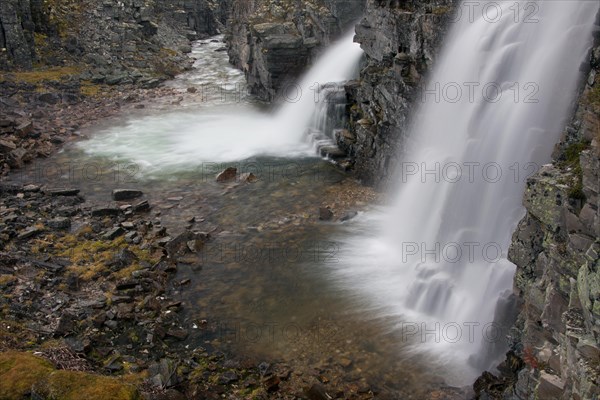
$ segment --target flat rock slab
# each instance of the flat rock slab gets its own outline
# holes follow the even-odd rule
[[[139,190],[131,189],[114,189],[112,192],[112,196],[113,200],[117,201],[121,201],[133,199],[138,198],[143,196],[143,192]]]
[[[46,193],[50,194],[52,196],[75,196],[79,194],[81,190],[72,188],[73,189],[50,189],[46,190]]]

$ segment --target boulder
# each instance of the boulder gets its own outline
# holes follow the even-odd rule
[[[235,180],[237,175],[237,168],[233,167],[228,167],[220,173],[218,174],[216,178],[216,182],[221,183],[225,183],[230,182]]]
[[[333,213],[330,209],[325,207],[321,207],[320,209],[319,207],[319,219],[323,221],[330,221],[333,217]]]
[[[122,201],[129,200],[141,197],[143,196],[143,192],[139,190],[131,189],[114,189],[112,192],[112,199],[116,201]]]

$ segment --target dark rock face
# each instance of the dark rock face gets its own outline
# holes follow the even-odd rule
[[[33,15],[38,15],[40,2],[30,2],[30,0],[4,0],[0,5],[0,51],[7,54],[17,68],[31,68],[35,57],[34,38],[35,23],[33,21]],[[37,11],[32,13],[33,10]]]
[[[155,69],[162,73],[185,65],[186,57],[176,58],[189,47],[189,40],[216,34],[222,30],[227,20],[231,6],[231,0],[184,0],[174,1],[128,0],[120,1],[112,0],[100,2],[89,0],[56,2],[39,0],[5,0],[0,5],[0,49],[0,69],[30,69],[35,61],[50,66],[63,64],[65,60],[75,63],[82,63],[92,66],[91,71],[85,79],[99,83],[119,84],[130,83],[140,77],[140,70]],[[165,64],[166,58],[175,58],[171,64]]]
[[[273,100],[296,78],[304,71],[306,67],[322,48],[347,30],[351,29],[352,22],[356,21],[363,13],[365,0],[316,0],[310,1],[290,0],[283,2],[268,0],[234,0],[232,7],[232,18],[229,25],[229,33],[227,39],[229,47],[228,51],[232,64],[243,70],[246,74],[251,92],[267,101]]]
[[[506,368],[498,368],[505,373],[498,378],[487,373],[478,379],[474,387],[479,398],[520,400],[531,399],[596,399],[600,394],[598,383],[600,378],[600,230],[599,194],[600,190],[600,138],[598,131],[600,120],[600,46],[591,52],[591,70],[574,115],[555,151],[553,164],[544,167],[528,181],[524,201],[527,212],[513,236],[509,257],[517,266],[514,288],[522,304],[517,321],[511,332],[512,346],[504,365],[519,365],[508,372]]]
[[[364,17],[356,27],[356,38],[365,52],[367,61],[360,74],[360,80],[348,83],[347,90],[351,103],[349,133],[337,137],[338,146],[348,154],[353,161],[353,170],[366,183],[381,187],[387,184],[387,178],[392,174],[398,152],[407,133],[409,115],[418,99],[420,85],[424,84],[424,77],[431,67],[448,29],[457,1],[445,0],[410,2],[384,2],[377,0],[369,0]]]

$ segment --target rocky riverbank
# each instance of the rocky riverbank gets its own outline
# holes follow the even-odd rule
[[[191,286],[190,279],[176,279],[178,269],[202,265],[202,249],[212,243],[214,234],[195,230],[193,220],[178,235],[170,234],[160,220],[161,212],[137,189],[115,189],[108,204],[85,200],[76,188],[58,188],[33,185],[12,185],[5,183],[0,186],[0,241],[0,285],[3,294],[0,301],[0,396],[9,400],[31,395],[37,398],[80,398],[82,393],[89,393],[89,398],[138,399],[220,398],[224,395],[236,398],[277,398],[288,397],[318,399],[339,398],[370,399],[380,390],[365,380],[345,372],[353,361],[329,362],[310,368],[290,362],[256,359],[234,354],[211,342],[203,346],[191,345],[188,339],[213,330],[213,316],[199,320],[189,320],[185,311],[188,305],[177,298]],[[348,212],[373,199],[370,191],[345,182],[326,196],[321,212],[317,207],[305,224],[318,224],[324,221],[343,221],[354,216]],[[231,192],[244,184],[253,184],[240,179],[221,183]],[[191,279],[202,279],[201,271]],[[332,210],[325,217],[323,210]]]
[[[50,81],[35,76],[36,72],[8,72],[0,75],[4,80],[0,82],[0,87],[4,95],[0,99],[0,175],[4,176],[11,171],[18,169],[38,158],[48,158],[64,144],[82,138],[82,131],[104,119],[126,112],[140,111],[154,103],[177,104],[187,100],[202,101],[200,93],[182,93],[178,90],[166,87],[146,88],[131,84],[86,86],[69,75]],[[46,88],[38,92],[36,88]],[[31,84],[22,80],[31,80]]]
[[[91,398],[133,399],[137,398],[168,399],[185,398],[181,391],[211,399],[226,391],[234,391],[233,384],[248,395],[264,386],[267,391],[278,390],[277,365],[262,367],[259,374],[258,366],[229,359],[220,351],[197,348],[189,351],[176,344],[188,338],[189,332],[178,315],[184,304],[171,298],[172,292],[184,290],[189,281],[176,282],[171,279],[178,268],[178,255],[195,252],[211,239],[208,233],[187,231],[173,238],[168,236],[165,228],[153,218],[151,206],[138,190],[114,190],[112,195],[114,202],[109,205],[90,205],[72,188],[42,188],[32,185],[21,187],[3,184],[1,188],[2,242],[0,283],[3,293],[0,303],[0,345],[2,361],[0,391],[1,398],[18,399],[30,394],[41,398],[81,398],[82,393],[90,393]],[[84,372],[62,376],[62,380],[69,379],[68,385],[61,387],[54,369]],[[99,375],[90,375],[93,371],[122,378],[104,378]],[[25,350],[50,361],[53,365],[28,355]],[[23,373],[24,364],[30,364],[33,374]]]
[[[190,41],[215,34],[223,30],[229,16],[230,2],[206,0],[181,2],[132,0],[126,1],[71,1],[63,2],[28,0],[8,0],[0,4],[0,130],[1,175],[38,157],[47,157],[64,142],[78,136],[81,129],[100,119],[113,115],[121,108],[158,97],[175,96],[177,92],[158,87],[162,82],[191,67],[194,60],[186,55],[191,51]]]

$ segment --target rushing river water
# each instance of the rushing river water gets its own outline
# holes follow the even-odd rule
[[[165,84],[179,93],[174,97],[146,103],[145,109],[131,108],[125,116],[106,121],[83,133],[89,138],[71,144],[49,159],[38,161],[10,178],[21,183],[40,183],[50,187],[79,187],[90,207],[111,203],[111,189],[122,187],[141,189],[153,207],[152,212],[173,237],[187,228],[212,233],[212,238],[198,257],[186,260],[179,266],[176,281],[190,279],[191,283],[175,293],[175,297],[185,303],[186,327],[191,333],[182,346],[220,349],[262,360],[280,360],[309,375],[319,368],[339,369],[338,374],[327,379],[374,388],[395,398],[424,398],[422,394],[442,385],[441,373],[421,355],[401,352],[408,340],[389,330],[389,322],[365,315],[362,300],[330,279],[333,266],[340,262],[341,246],[335,239],[364,218],[363,213],[350,222],[318,222],[318,210],[326,198],[337,198],[348,178],[328,161],[316,156],[313,142],[298,137],[305,129],[331,125],[320,108],[308,115],[296,115],[299,105],[291,102],[272,112],[247,93],[243,74],[229,65],[221,36],[195,43],[191,56],[197,59],[194,69]],[[347,37],[344,42],[331,50],[330,58],[337,63],[341,56],[348,57],[349,66],[340,74],[339,68],[305,78],[301,85],[310,97],[299,109],[316,108],[310,82],[322,82],[351,77],[361,52]],[[215,175],[228,166],[238,167],[238,173],[252,172],[259,180],[251,184],[241,182],[225,185],[215,182]],[[292,119],[293,139],[280,130],[285,119]]]

